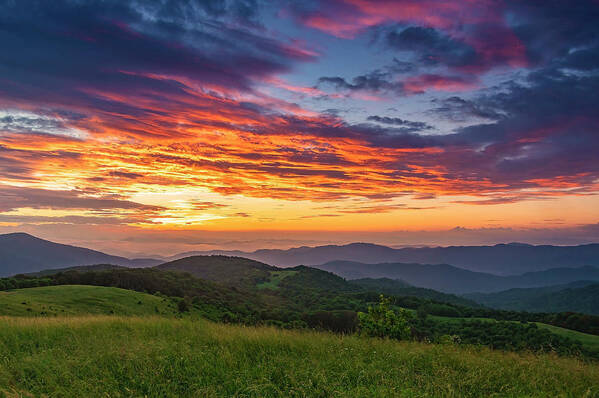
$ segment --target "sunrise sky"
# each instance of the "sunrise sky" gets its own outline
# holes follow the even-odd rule
[[[365,241],[394,245],[491,243],[515,241],[566,244],[599,241],[599,1],[405,0],[250,1],[118,0],[96,1],[0,1],[0,232],[24,231],[55,241],[77,244],[121,254],[169,254],[190,249],[279,247]]]

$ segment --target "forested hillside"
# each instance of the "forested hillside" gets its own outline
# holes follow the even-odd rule
[[[478,293],[466,295],[466,297],[486,306],[499,309],[523,311],[538,312],[577,312],[596,315],[599,315],[599,283],[592,281],[578,281],[570,284],[539,288],[523,289],[512,289],[505,291],[494,293]]]
[[[222,283],[195,277],[190,272],[208,272],[210,258],[193,257],[179,263],[186,271],[180,271],[171,265],[169,271],[157,267],[143,269],[90,267],[49,274],[38,277],[28,276],[0,279],[0,290],[56,285],[88,285],[113,287],[168,297],[181,313],[195,312],[199,316],[216,321],[241,323],[251,325],[275,325],[286,328],[313,328],[352,333],[359,329],[360,323],[357,314],[363,312],[379,300],[380,293],[386,293],[373,286],[361,286],[328,272],[308,267],[278,269],[243,259],[215,257],[213,275],[229,275],[230,282]],[[530,322],[539,322],[599,335],[599,317],[569,313],[551,314],[495,310],[456,303],[455,296],[434,293],[426,289],[411,289],[409,295],[391,294],[391,305],[396,309],[405,309],[412,314],[406,321],[413,339],[440,342],[448,335],[457,334],[463,342],[469,344],[476,343],[506,349],[557,350],[562,353],[579,353],[595,356],[595,352],[577,341],[526,325]],[[495,323],[483,329],[485,337],[482,341],[474,331],[480,329],[477,318],[494,319]],[[502,340],[506,330],[521,337],[512,345]],[[462,319],[460,326],[445,322],[445,318]],[[44,316],[43,311],[34,311],[29,315]],[[254,277],[257,268],[263,274],[258,278]]]

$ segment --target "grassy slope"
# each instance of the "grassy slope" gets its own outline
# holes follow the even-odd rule
[[[570,358],[558,358],[553,356],[494,352],[490,350],[337,336],[323,333],[282,331],[277,329],[244,327],[210,323],[206,321],[175,320],[156,317],[134,318],[98,316],[81,318],[0,318],[0,390],[11,396],[48,394],[53,397],[87,396],[222,397],[336,397],[511,396],[596,396],[599,392],[599,365]]]
[[[135,315],[140,316],[157,314],[156,309],[162,314],[172,314],[176,312],[176,307],[172,300],[134,291],[108,287],[73,285],[57,286],[42,287],[0,292],[0,315],[20,316],[104,314],[129,315]]]
[[[540,327],[545,328],[554,333],[578,341],[585,346],[594,351],[599,352],[599,336],[584,333],[573,330],[563,328],[538,322],[534,322]],[[496,320],[488,318],[454,318],[438,316],[430,316],[435,319],[448,322],[458,322],[461,320],[469,321],[474,320],[493,322],[497,322]]]
[[[537,322],[537,326],[545,328],[556,334],[564,336],[580,342],[584,345],[592,349],[597,352],[599,352],[599,336],[583,333],[576,331],[555,326]]]

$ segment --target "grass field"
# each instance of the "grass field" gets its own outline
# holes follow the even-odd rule
[[[161,314],[163,315],[177,313],[177,307],[171,300],[148,294],[123,289],[108,287],[72,285],[64,286],[51,286],[0,292],[0,315],[17,316],[53,316],[99,314],[132,315],[140,316]]]
[[[181,319],[174,301],[157,296],[115,288],[69,285],[14,290],[0,293],[0,396],[9,398],[37,396],[62,397],[379,397],[547,396],[599,397],[599,363],[548,355],[494,351],[484,348],[391,341],[304,331],[287,331],[264,327],[246,327],[212,323],[201,319],[193,311]],[[596,344],[599,337],[558,328],[554,332],[587,339],[586,344]],[[278,282],[283,275],[273,275],[273,282]]]
[[[259,328],[214,324],[207,321],[158,317],[142,317],[91,316],[87,317],[32,318],[0,317],[0,389],[6,397],[36,396],[67,397],[81,396],[132,397],[392,397],[556,396],[591,397],[599,396],[599,364],[548,355],[518,354],[474,348],[338,336],[326,333],[285,331],[271,328]]]

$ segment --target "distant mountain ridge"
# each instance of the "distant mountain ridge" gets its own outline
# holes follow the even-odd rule
[[[359,279],[349,280],[349,283],[355,284],[367,289],[388,295],[397,296],[408,296],[431,299],[440,302],[469,307],[477,307],[481,305],[478,302],[464,297],[452,294],[444,293],[431,289],[412,286],[404,281],[385,278],[363,278]]]
[[[287,250],[258,250],[253,253],[213,251],[200,253],[234,255],[260,265],[252,271],[254,279],[267,275],[271,266],[290,267],[298,263],[333,272],[348,279],[371,278],[402,279],[415,286],[433,289],[448,293],[496,292],[518,287],[527,288],[561,284],[581,280],[599,280],[599,268],[591,266],[578,266],[574,264],[585,262],[596,264],[599,254],[595,255],[598,244],[566,247],[513,244],[475,247],[413,248],[396,249],[384,246],[365,243],[356,243],[342,246],[301,247]],[[129,267],[154,266],[162,264],[164,260],[150,259],[130,259],[89,249],[55,243],[21,233],[0,235],[0,276],[38,272],[43,270],[100,264],[110,264]],[[469,253],[488,254],[485,260],[479,259],[479,265],[466,269],[452,263],[428,263],[438,265],[425,265],[416,262],[386,261],[376,262],[380,258],[392,258],[418,255],[420,259],[431,259],[430,252],[441,258],[444,253],[458,261]],[[505,261],[503,269],[542,268],[542,271],[520,272],[515,275],[499,275],[500,261]],[[210,276],[210,272],[217,272],[206,266],[202,268],[196,264],[193,272],[205,273],[199,276],[214,280],[216,276],[224,281],[229,275]],[[530,251],[523,257],[531,261],[532,265],[524,266],[517,255],[521,250]],[[350,257],[353,261],[337,260],[317,264],[322,260],[336,256],[342,258]],[[540,260],[530,260],[535,252],[539,253],[541,260],[546,260],[541,267]],[[477,271],[478,268],[491,268],[497,272]],[[184,268],[186,260],[179,260],[177,268]],[[566,263],[561,267],[554,267],[556,263]],[[549,270],[544,268],[554,266]]]
[[[347,279],[378,278],[385,278],[401,280],[417,287],[428,288],[447,293],[460,294],[479,292],[496,292],[517,287],[537,287],[553,285],[583,280],[594,280],[599,281],[599,268],[588,266],[576,268],[558,268],[519,275],[503,276],[466,270],[446,264],[427,265],[411,263],[390,263],[370,264],[348,261],[334,261],[314,267],[334,273]]]
[[[163,261],[151,259],[130,259],[123,257],[110,255],[90,249],[56,243],[41,239],[25,233],[0,234],[0,276],[8,276],[21,273],[31,273],[49,269],[98,264],[109,264],[133,267],[141,267],[157,265]]]
[[[576,312],[597,315],[599,315],[599,284],[595,281],[578,281],[567,284],[535,288],[516,288],[494,293],[474,293],[463,296],[488,307],[507,310],[525,311],[534,312]]]
[[[530,245],[520,243],[500,244],[492,246],[465,246],[401,248],[396,249],[385,246],[367,243],[354,243],[346,245],[331,245],[312,247],[301,247],[284,250],[276,249],[263,249],[252,252],[215,250],[183,253],[169,258],[175,259],[192,255],[210,255],[214,254],[244,257],[282,267],[288,267],[300,265],[316,265],[339,260],[373,264],[390,262],[429,264],[448,264],[471,271],[482,272],[500,275],[517,275],[528,272],[541,271],[554,268],[575,268],[583,266],[592,266],[599,267],[599,244],[592,244],[573,246]]]

